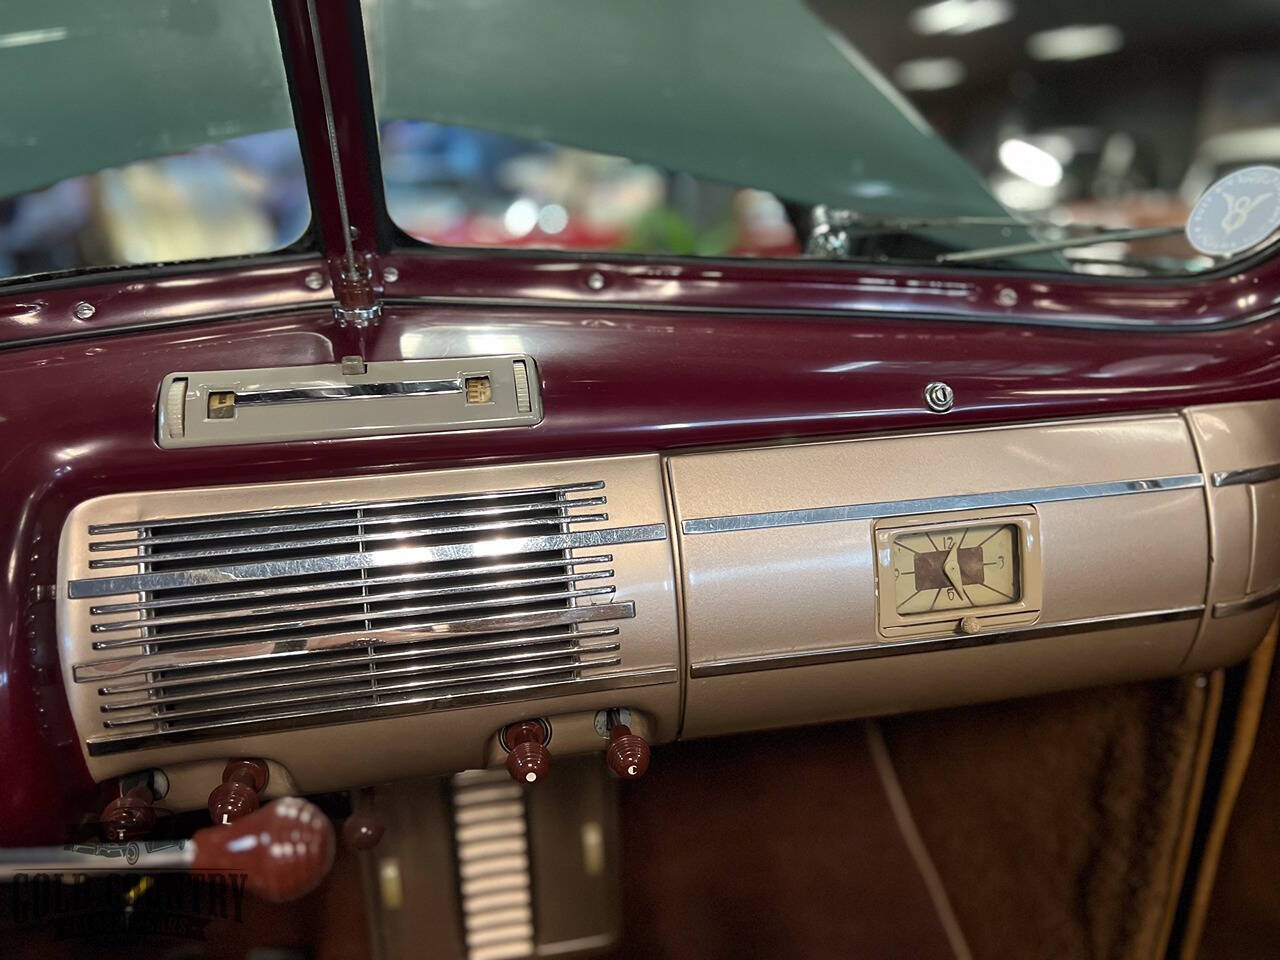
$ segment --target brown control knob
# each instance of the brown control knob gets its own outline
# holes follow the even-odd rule
[[[650,747],[645,739],[631,732],[630,728],[624,724],[618,724],[613,727],[610,734],[610,743],[606,751],[606,763],[610,770],[620,778],[626,780],[634,780],[643,776],[649,767],[650,757]]]
[[[285,902],[305,895],[320,884],[333,864],[336,844],[332,823],[317,806],[301,798],[287,797],[273,802],[233,824],[209,827],[196,832],[193,838],[195,851],[191,869],[246,875],[245,887],[254,895],[272,902]]]
[[[508,750],[506,768],[514,780],[525,785],[531,785],[545,778],[550,771],[551,755],[545,744],[547,737],[547,730],[543,723],[536,721],[523,721],[509,726],[504,730],[501,738]]]
[[[269,773],[266,763],[261,760],[230,760],[223,771],[223,782],[211,792],[208,801],[209,814],[215,825],[227,825],[257,810],[260,804],[259,794],[267,784]]]
[[[104,838],[108,842],[125,842],[146,836],[155,826],[156,816],[151,789],[144,784],[139,784],[107,805],[100,819]]]

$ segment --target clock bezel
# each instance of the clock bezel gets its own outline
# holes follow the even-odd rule
[[[928,636],[943,636],[957,632],[961,619],[977,619],[979,633],[998,627],[1034,623],[1040,615],[1043,596],[1043,570],[1038,512],[1032,505],[1024,507],[979,509],[903,517],[883,518],[875,522],[872,533],[876,568],[877,630],[886,639]],[[900,535],[953,531],[959,527],[1012,525],[1017,531],[1019,600],[1005,604],[906,614],[898,614],[892,578],[893,561],[892,545]]]

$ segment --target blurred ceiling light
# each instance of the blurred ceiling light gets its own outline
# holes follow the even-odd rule
[[[962,63],[955,58],[944,57],[940,58],[921,58],[903,62],[894,70],[894,80],[899,89],[906,91],[931,91],[944,89],[957,85],[964,79],[966,71]]]
[[[557,234],[564,230],[568,224],[569,217],[566,208],[559,204],[549,204],[541,208],[537,216],[537,226],[545,233],[551,235]]]
[[[526,198],[514,200],[507,209],[503,218],[503,225],[508,234],[514,237],[522,237],[532,231],[537,222],[539,208],[533,200]]]
[[[998,157],[1001,164],[1011,173],[1037,186],[1047,188],[1056,186],[1063,178],[1063,168],[1061,162],[1049,152],[1022,139],[1012,138],[1002,142],[998,149]]]
[[[0,35],[0,49],[27,46],[63,40],[68,36],[68,27],[52,27],[42,29],[14,32]]]
[[[1071,61],[1112,53],[1123,47],[1124,37],[1122,31],[1115,26],[1099,24],[1095,25],[1073,25],[1035,33],[1027,38],[1027,51],[1032,58],[1043,61]]]
[[[1013,15],[1013,4],[1007,0],[942,0],[914,10],[909,17],[909,23],[915,32],[925,35],[963,35],[991,27],[1010,20]]]

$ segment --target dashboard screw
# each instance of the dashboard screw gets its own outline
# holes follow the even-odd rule
[[[78,319],[87,320],[91,318],[96,313],[96,308],[91,304],[82,300],[76,304],[74,308],[74,314]]]
[[[1014,289],[1007,287],[1003,287],[998,292],[996,296],[996,301],[998,305],[1005,307],[1014,307],[1018,302],[1018,294]]]
[[[399,277],[399,272],[397,268],[392,266],[387,266],[382,273],[382,278],[384,283],[393,283],[397,281]]]
[[[324,279],[322,275],[319,271],[312,271],[307,274],[304,279],[304,283],[307,288],[313,290],[320,290],[324,285]]]
[[[924,390],[924,398],[927,408],[934,412],[943,413],[949,411],[954,403],[954,393],[951,387],[943,382],[930,382]]]
[[[598,291],[604,288],[605,284],[605,278],[603,274],[598,271],[593,271],[587,278],[586,282],[588,287],[594,291]]]

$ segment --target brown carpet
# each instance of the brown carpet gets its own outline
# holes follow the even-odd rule
[[[621,813],[625,947],[617,957],[650,960],[771,960],[839,958],[949,958],[953,956],[875,773],[861,724],[706,740],[656,749],[648,777],[623,788]]]
[[[1273,666],[1251,758],[1230,820],[1219,861],[1198,956],[1204,960],[1247,960],[1276,957],[1280,950],[1280,815],[1277,811],[1280,806],[1280,657]]]
[[[901,717],[884,721],[883,730],[920,829],[945,884],[975,958],[1156,958],[1173,891],[1177,843],[1186,825],[1187,803],[1205,710],[1206,690],[1191,677]]]

